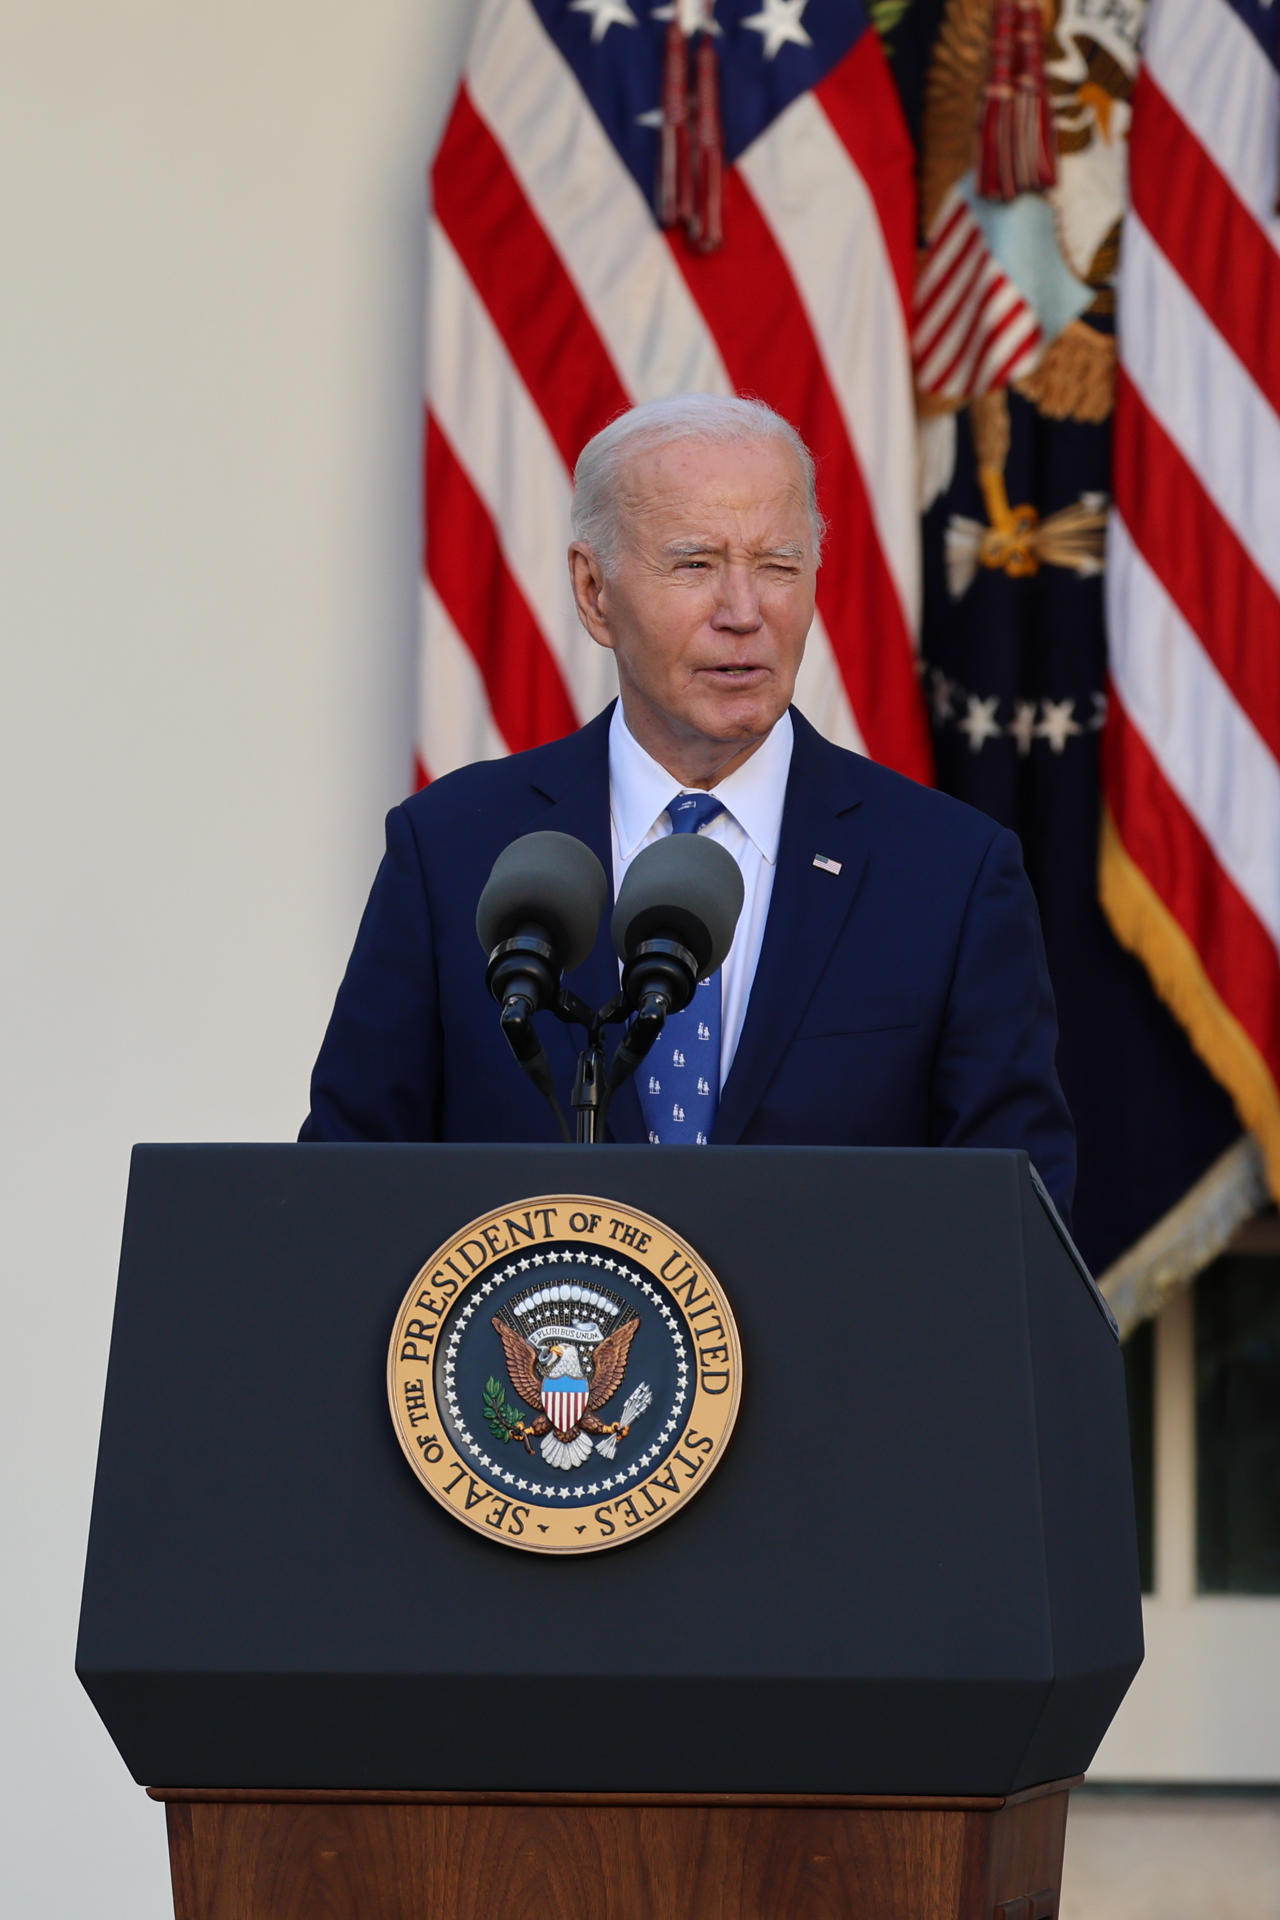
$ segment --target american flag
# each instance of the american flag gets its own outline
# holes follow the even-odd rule
[[[829,737],[926,780],[931,756],[913,656],[919,600],[913,403],[907,321],[913,272],[913,152],[881,47],[858,0],[684,0],[663,6],[632,0],[481,0],[459,93],[433,166],[428,268],[423,648],[418,735],[421,779],[566,733],[599,710],[615,690],[610,656],[589,642],[576,621],[565,564],[572,466],[585,440],[629,404],[679,391],[746,392],[790,419],[814,451],[830,533],[797,701]],[[712,54],[718,71],[724,244],[711,252],[657,220],[664,97],[669,101],[672,27],[689,28],[691,93]]]
[[[1113,515],[1109,537],[1108,596],[1111,696],[1104,745],[1103,902],[1120,939],[1137,953],[1261,1145],[1273,1193],[1280,1194],[1280,413],[1280,7],[1253,0],[1152,0],[1131,133],[1131,208],[1122,241]]]
[[[951,401],[967,400],[1005,385],[1033,371],[1045,343],[1033,308],[999,265],[959,185],[944,198],[926,245],[915,290],[913,318],[913,344],[917,388],[922,394]]]

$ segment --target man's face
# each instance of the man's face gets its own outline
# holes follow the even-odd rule
[[[790,701],[814,610],[816,559],[801,469],[790,447],[769,438],[721,445],[678,440],[637,452],[624,467],[619,497],[620,552],[607,572],[580,542],[569,550],[579,614],[592,637],[615,654],[625,718],[633,735],[648,752],[686,785],[712,785],[743,762],[764,739]]]

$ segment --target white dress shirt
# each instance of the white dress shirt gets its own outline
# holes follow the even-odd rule
[[[726,809],[701,831],[727,848],[743,873],[744,901],[731,949],[722,969],[721,1086],[725,1084],[739,1039],[760,953],[775,873],[785,795],[793,744],[793,727],[786,711],[762,743],[741,766],[710,790]],[[626,725],[620,700],[613,711],[609,739],[609,770],[613,876],[615,899],[631,861],[642,848],[673,831],[666,807],[684,788],[636,742]]]

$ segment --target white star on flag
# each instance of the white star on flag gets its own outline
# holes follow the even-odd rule
[[[999,703],[999,695],[984,697],[968,695],[966,716],[958,722],[958,729],[967,735],[972,752],[979,752],[987,739],[999,736],[1003,730],[994,716]]]
[[[713,0],[668,0],[668,4],[650,8],[650,14],[653,19],[660,22],[670,22],[678,19],[682,31],[691,35],[701,29],[718,37],[722,35],[722,30],[714,16]]]
[[[571,0],[570,11],[590,15],[592,19],[591,39],[594,44],[600,42],[613,24],[635,27],[639,24],[626,0]]]
[[[951,703],[956,684],[938,668],[931,671],[931,688],[930,699],[934,715],[937,720],[942,721],[950,717],[952,710]]]
[[[789,43],[805,47],[812,46],[812,40],[800,22],[809,0],[765,0],[760,12],[742,19],[740,25],[758,32],[762,35],[764,56],[768,61],[774,58],[783,44]]]
[[[1046,739],[1054,753],[1062,754],[1068,737],[1081,734],[1082,729],[1074,717],[1075,699],[1065,699],[1061,701],[1045,701],[1043,718],[1036,729],[1037,737]]]

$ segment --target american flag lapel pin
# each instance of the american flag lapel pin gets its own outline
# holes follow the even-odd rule
[[[842,862],[820,853],[813,857],[812,866],[833,875],[839,875],[842,870]]]

